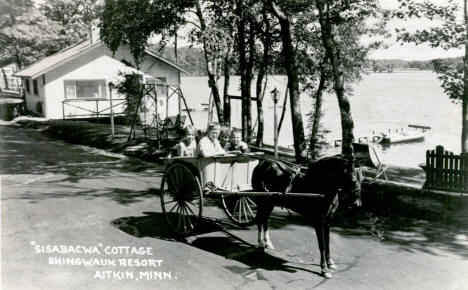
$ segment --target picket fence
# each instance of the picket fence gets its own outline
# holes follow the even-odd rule
[[[463,153],[459,155],[456,155],[451,152],[445,150],[443,146],[439,145],[435,150],[426,150],[426,182],[423,189],[428,189],[455,192],[468,192],[468,153]]]

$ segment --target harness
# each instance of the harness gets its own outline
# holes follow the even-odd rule
[[[294,181],[298,176],[301,177],[305,175],[302,171],[307,168],[304,166],[295,164],[291,162],[283,160],[282,159],[278,160],[262,157],[260,157],[256,156],[256,158],[263,160],[268,160],[275,163],[282,171],[288,173],[290,177],[289,180],[288,184],[285,189],[282,193],[282,202],[280,202],[282,210],[284,207],[284,205],[286,201],[286,197],[287,193],[291,192],[291,191]],[[270,192],[270,190],[264,186],[263,187],[263,188],[266,192]],[[289,208],[288,211],[289,213]]]

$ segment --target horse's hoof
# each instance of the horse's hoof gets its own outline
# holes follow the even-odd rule
[[[334,270],[338,269],[337,268],[336,263],[335,265],[334,261],[330,260],[326,263],[328,264],[328,268]]]
[[[265,245],[265,248],[270,250],[274,250],[275,248],[271,242],[269,244],[268,241]]]
[[[330,271],[323,270],[322,271],[321,275],[325,278],[329,279],[333,277],[332,273],[328,272]]]
[[[258,242],[258,247],[261,248],[265,248],[266,247],[262,240],[259,239]]]

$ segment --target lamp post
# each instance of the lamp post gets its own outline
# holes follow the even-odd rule
[[[271,97],[274,103],[274,158],[278,159],[278,139],[277,120],[277,104],[279,100],[279,92],[276,87],[270,92],[271,96]]]
[[[112,136],[113,138],[115,133],[114,126],[114,120],[113,111],[112,94],[112,90],[114,89],[115,85],[114,86],[113,82],[109,82],[108,85],[110,93],[110,113],[111,131]]]

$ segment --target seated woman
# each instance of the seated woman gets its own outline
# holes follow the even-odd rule
[[[239,129],[233,128],[232,133],[231,131],[230,141],[225,145],[224,149],[227,151],[234,151],[247,152],[249,151],[248,146],[245,142],[242,141],[242,133]]]
[[[196,156],[197,146],[195,139],[195,129],[192,125],[188,125],[184,130],[183,139],[177,146],[177,156]]]
[[[221,146],[219,140],[218,140],[220,132],[220,125],[217,123],[210,123],[207,129],[206,137],[205,135],[198,144],[197,149],[198,156],[203,157],[207,157],[226,153],[225,151]]]

